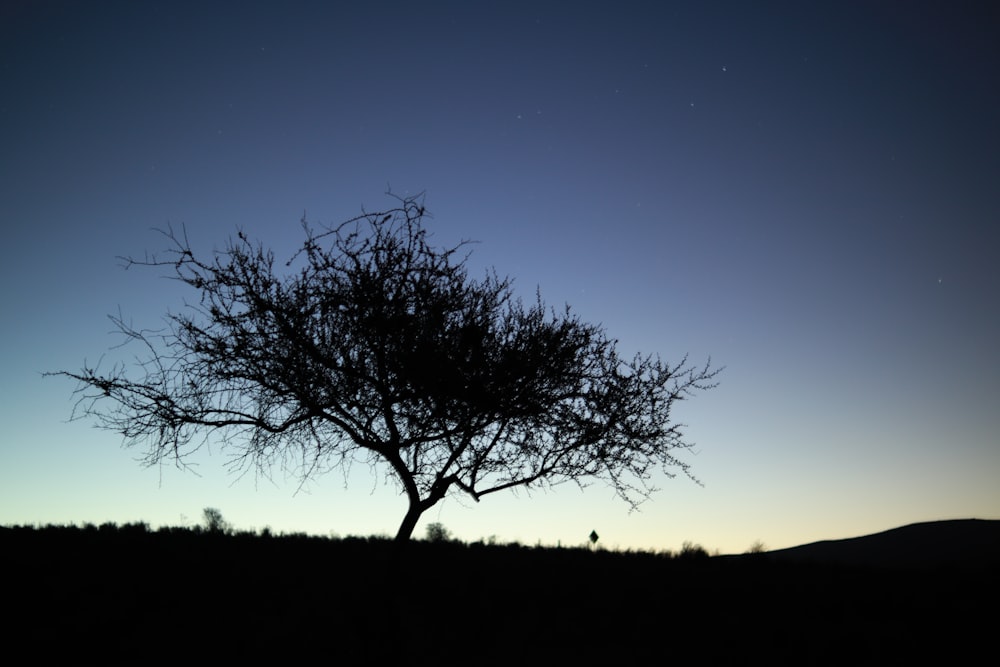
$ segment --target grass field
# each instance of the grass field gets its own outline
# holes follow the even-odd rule
[[[768,554],[716,557],[695,550],[683,555],[416,541],[401,549],[384,539],[281,536],[185,529],[150,530],[143,524],[99,527],[0,527],[4,572],[4,645],[11,656],[30,656],[30,663],[61,659],[155,662],[189,660],[318,661],[329,664],[664,664],[695,661],[699,664],[901,664],[940,656],[955,665],[993,646],[1000,568],[995,560],[929,562],[874,566]],[[964,546],[953,542],[951,553],[963,553]],[[995,533],[996,522],[982,522]]]

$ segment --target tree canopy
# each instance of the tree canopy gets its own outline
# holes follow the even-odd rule
[[[112,318],[120,331],[143,349],[135,365],[119,364],[106,371],[86,365],[78,372],[59,372],[80,382],[76,416],[93,415],[100,426],[121,433],[127,445],[143,447],[148,465],[172,460],[180,464],[216,433],[230,453],[229,464],[238,469],[284,467],[303,481],[359,460],[376,468],[387,466],[409,501],[396,538],[408,541],[421,514],[450,493],[463,493],[475,499],[507,489],[604,480],[632,507],[652,493],[651,479],[655,471],[690,473],[689,464],[675,455],[689,446],[670,413],[675,402],[714,385],[718,370],[643,354],[624,359],[601,326],[583,322],[568,308],[548,308],[539,296],[527,303],[515,296],[511,279],[490,271],[478,279],[469,276],[467,242],[441,248],[430,244],[421,197],[397,198],[393,209],[360,215],[337,226],[314,226],[303,220],[304,242],[285,263],[241,232],[223,249],[203,258],[195,253],[183,232],[167,229],[168,254],[125,263],[166,268],[197,295],[181,312],[167,313],[167,328],[156,332],[134,328],[121,316]]]

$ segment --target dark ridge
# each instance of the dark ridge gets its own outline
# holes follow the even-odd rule
[[[784,549],[769,551],[762,555],[773,561],[786,562],[808,562],[822,564],[886,568],[930,568],[953,567],[981,568],[1000,565],[1000,520],[962,519],[917,523],[874,534],[852,538],[821,541]]]

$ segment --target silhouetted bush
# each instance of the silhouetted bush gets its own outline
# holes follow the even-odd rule
[[[224,520],[221,511],[215,508],[207,507],[203,511],[203,516],[206,530],[211,533],[220,533],[227,534],[232,531],[232,526]]]
[[[688,561],[701,561],[709,559],[709,553],[700,545],[687,541],[682,544],[680,552],[676,556],[677,559]]]
[[[426,539],[430,542],[447,542],[452,540],[452,534],[442,523],[434,522],[427,525],[426,530]]]

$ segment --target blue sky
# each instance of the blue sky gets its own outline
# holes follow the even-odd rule
[[[426,514],[462,537],[576,544],[595,529],[609,548],[675,549],[688,540],[725,552],[741,552],[757,539],[774,548],[945,518],[1000,518],[1000,266],[995,260],[1000,212],[1000,53],[995,43],[1000,19],[989,3],[775,2],[619,3],[355,3],[17,2],[0,11],[0,216],[4,224],[2,380],[0,384],[0,523],[198,522],[203,506],[217,507],[237,527],[344,534],[394,534],[406,504],[380,470],[334,473],[299,491],[295,479],[227,476],[224,451],[199,458],[197,474],[140,467],[116,435],[71,421],[73,383],[40,375],[119,354],[107,315],[120,310],[138,326],[154,327],[189,294],[152,271],[122,270],[116,258],[165,248],[153,228],[185,224],[194,246],[210,253],[239,229],[286,254],[300,241],[300,217],[330,224],[388,204],[386,186],[401,194],[425,191],[431,230],[442,244],[474,238],[473,269],[494,266],[529,297],[538,285],[549,304],[569,303],[583,319],[603,323],[623,350],[724,364],[720,387],[680,406],[676,414],[697,446],[688,458],[703,487],[682,478],[657,480],[661,490],[634,514],[604,486],[443,502]]]

